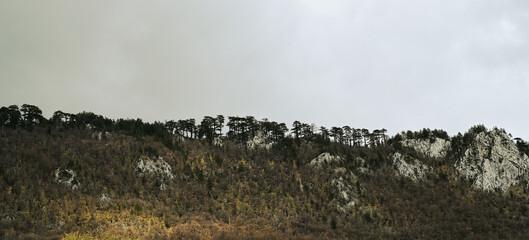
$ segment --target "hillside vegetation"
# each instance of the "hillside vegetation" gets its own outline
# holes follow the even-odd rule
[[[246,117],[228,117],[226,125],[223,116],[205,117],[198,125],[194,119],[151,123],[128,119],[113,120],[91,113],[70,114],[57,111],[51,119],[44,118],[38,107],[24,104],[20,109],[16,105],[0,108],[0,239],[391,239],[523,239],[529,235],[528,207],[529,147],[523,139],[514,139],[501,128],[488,129],[481,125],[472,127],[465,133],[451,137],[442,130],[409,131],[389,137],[384,129],[372,131],[347,127],[318,128],[296,121],[289,130],[286,124]],[[223,134],[224,126],[230,130]]]

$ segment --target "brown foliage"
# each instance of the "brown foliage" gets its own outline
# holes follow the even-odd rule
[[[178,148],[170,149],[151,137],[133,137],[113,131],[112,137],[98,141],[91,136],[91,130],[74,128],[49,130],[38,126],[31,130],[0,128],[0,235],[3,239],[14,238],[58,238],[63,236],[67,239],[89,238],[172,239],[292,239],[395,238],[399,239],[420,238],[522,238],[528,234],[527,217],[528,201],[526,190],[518,185],[505,195],[474,192],[465,182],[455,181],[449,160],[434,165],[440,176],[421,183],[415,183],[395,176],[387,159],[392,150],[391,146],[379,146],[374,148],[354,147],[336,143],[311,143],[302,141],[298,144],[278,146],[269,151],[261,150],[253,151],[242,148],[236,143],[225,140],[223,148],[214,147],[203,140],[188,140],[178,144]],[[330,183],[335,169],[329,168],[316,173],[307,164],[322,152],[329,152],[344,159],[343,167],[358,174],[359,199],[356,208],[347,212],[337,211],[337,194]],[[139,177],[134,170],[139,156],[161,157],[171,166],[176,177],[164,191],[160,190],[158,181],[145,177]],[[81,184],[79,189],[73,190],[53,180],[56,168],[75,170]],[[358,173],[358,167],[368,167],[371,172],[364,174]],[[360,165],[356,159],[360,157],[366,161]],[[101,201],[103,194],[110,199]]]

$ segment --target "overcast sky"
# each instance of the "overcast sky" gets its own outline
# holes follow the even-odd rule
[[[295,120],[327,126],[349,126],[357,128],[386,128],[393,134],[402,130],[417,130],[424,127],[445,129],[451,134],[465,131],[472,125],[483,123],[488,127],[499,126],[519,137],[529,138],[529,1],[446,0],[440,1],[332,1],[252,1],[248,0],[232,1],[131,1],[14,1],[0,0],[0,106],[29,103],[39,106],[48,117],[56,110],[75,113],[85,110],[113,118],[141,118],[147,121],[192,118],[200,119],[206,115],[250,115],[291,124]]]

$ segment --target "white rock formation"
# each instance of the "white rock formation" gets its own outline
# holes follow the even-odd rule
[[[101,140],[103,136],[102,132],[97,131],[97,132],[92,133],[92,138],[99,141]]]
[[[490,191],[499,190],[504,192],[510,187],[517,184],[522,179],[527,179],[527,175],[529,168],[529,160],[528,156],[519,152],[515,144],[510,138],[504,130],[494,129],[489,132],[482,132],[476,135],[468,149],[465,150],[464,154],[455,164],[455,168],[459,176],[473,182],[473,188],[481,190]]]
[[[332,176],[330,176],[329,182],[334,194],[334,198],[332,200],[335,205],[337,210],[344,213],[348,212],[358,206],[359,202],[358,197],[362,189],[359,189],[360,184],[358,182],[358,177],[351,171],[339,165],[343,163],[342,158],[338,156],[334,156],[327,152],[321,154],[310,162],[309,166],[316,170],[315,173],[327,175],[332,169]],[[313,188],[310,182],[307,187],[312,190]],[[326,171],[321,171],[324,167]]]
[[[432,168],[422,163],[418,160],[410,157],[409,156],[405,156],[397,152],[391,156],[394,166],[395,166],[397,175],[403,176],[409,178],[415,182],[421,181],[426,178],[428,174],[432,173]]]
[[[74,190],[78,189],[81,185],[77,178],[77,176],[76,172],[70,169],[65,169],[57,168],[55,172],[55,181],[64,185]]]
[[[217,147],[223,147],[223,145],[222,141],[220,137],[217,137],[213,139],[213,145]]]
[[[358,178],[350,171],[348,171],[344,168],[336,168],[334,172],[333,179],[331,180],[331,184],[334,188],[334,190],[337,194],[336,201],[337,199],[337,209],[344,212],[353,208],[358,204],[358,194],[359,190],[357,188],[357,184]]]
[[[100,131],[98,131],[93,133],[92,134],[92,138],[97,140],[100,141],[103,139],[107,139],[110,138],[110,133],[108,132],[104,132],[104,133]]]
[[[185,139],[182,135],[176,134],[173,136],[173,143],[180,142],[184,142],[185,140]]]
[[[246,145],[248,149],[252,149],[254,150],[259,149],[263,149],[270,150],[274,144],[274,142],[269,140],[268,136],[264,135],[262,131],[258,131],[254,138],[248,141],[247,141]]]
[[[315,158],[309,163],[311,167],[320,168],[331,163],[336,162],[340,162],[342,161],[341,157],[337,156],[334,156],[327,152],[321,154],[316,158]]]
[[[99,201],[104,203],[111,202],[112,200],[112,198],[108,195],[104,193],[100,195],[99,200]]]
[[[156,179],[160,181],[160,189],[165,190],[168,183],[175,178],[174,174],[173,174],[171,166],[160,157],[155,161],[154,161],[147,157],[140,157],[140,158],[137,164],[136,171],[139,176],[144,176],[148,177],[152,179]]]
[[[112,203],[113,199],[108,195],[104,193],[100,195],[99,200],[99,206],[103,208],[103,207],[107,207]]]
[[[433,142],[427,139],[408,139],[401,141],[402,145],[413,149],[420,154],[426,157],[435,158],[439,159],[440,158],[444,158],[449,150],[450,150],[451,144],[450,142],[440,138],[436,138]]]

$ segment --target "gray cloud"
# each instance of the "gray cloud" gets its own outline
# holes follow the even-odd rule
[[[252,115],[290,123],[295,120],[329,126],[350,125],[354,127],[387,128],[393,133],[406,129],[443,128],[454,134],[478,123],[505,128],[515,135],[529,139],[529,127],[525,124],[529,111],[523,104],[528,102],[529,74],[529,5],[526,1],[300,1],[45,1],[22,2],[0,0],[0,101],[3,105],[29,103],[38,105],[49,115],[57,109],[70,112],[91,111],[111,117],[139,117],[149,121],[186,118],[220,114],[231,115]]]

